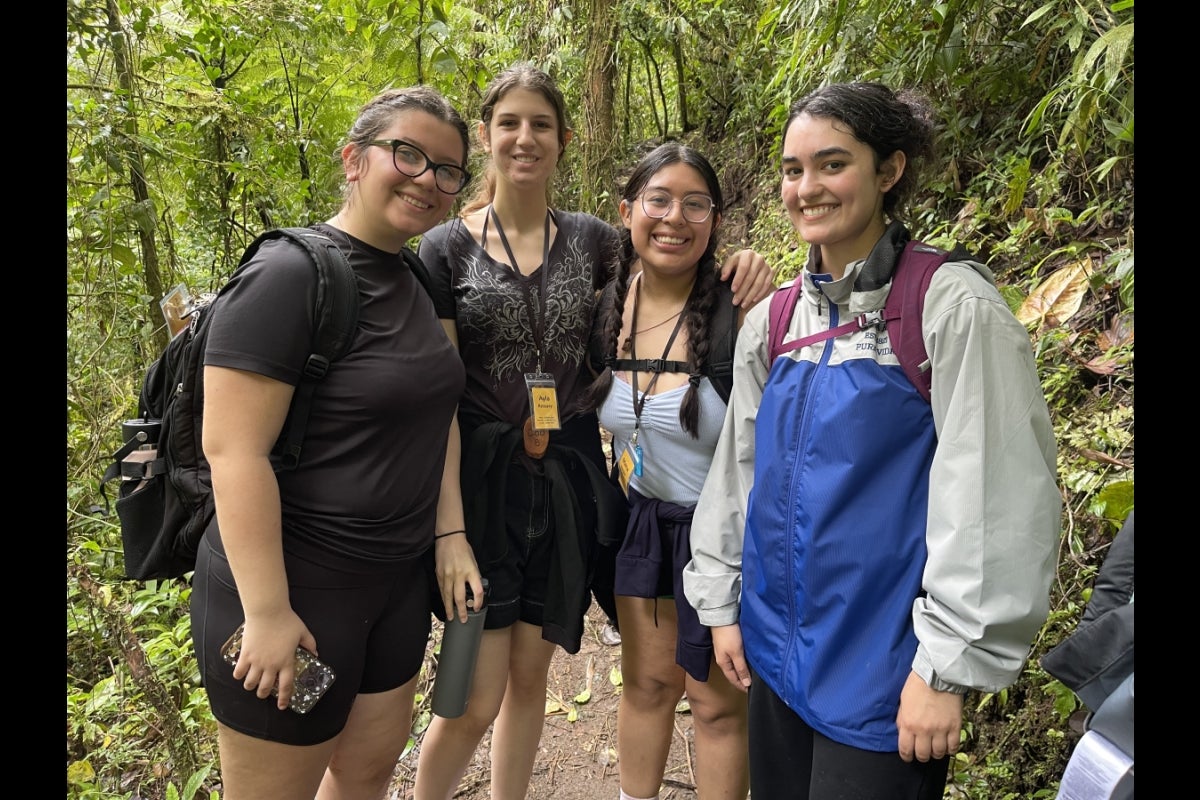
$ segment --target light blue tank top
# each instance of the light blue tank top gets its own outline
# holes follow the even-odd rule
[[[679,408],[688,389],[688,384],[648,397],[642,409],[639,443],[643,452],[643,475],[631,477],[630,485],[643,495],[685,506],[697,503],[725,417],[726,406],[706,376],[698,386],[700,405],[697,439],[684,431],[679,415]],[[633,432],[635,419],[632,386],[614,374],[610,391],[598,411],[599,423],[613,435],[613,456],[617,459],[628,446]]]

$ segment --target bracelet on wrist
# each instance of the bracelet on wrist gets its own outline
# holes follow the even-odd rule
[[[447,537],[452,535],[459,534],[466,534],[465,530],[459,529],[461,530],[455,530],[444,532],[439,534],[435,534],[434,538],[435,540]]]

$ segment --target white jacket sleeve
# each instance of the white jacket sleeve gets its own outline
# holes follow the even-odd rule
[[[766,342],[769,300],[762,300],[748,312],[735,344],[731,395],[722,431],[694,513],[691,532],[691,560],[683,570],[684,594],[696,611],[701,623],[710,627],[736,623],[739,618],[743,540],[748,496],[754,480],[755,420],[769,369]]]
[[[1049,588],[1054,575],[1061,522],[1061,498],[1056,479],[1056,441],[1037,372],[1028,333],[1015,318],[989,279],[968,265],[950,263],[936,272],[925,300],[923,331],[933,371],[932,406],[938,442],[930,473],[927,537],[928,559],[923,578],[924,595],[914,602],[913,620],[919,644],[912,668],[933,688],[946,691],[998,691],[1018,679],[1035,636],[1047,618]]]

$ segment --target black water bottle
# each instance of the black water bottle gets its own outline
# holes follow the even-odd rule
[[[473,596],[470,586],[467,587],[467,622],[461,622],[456,614],[445,622],[440,654],[437,665],[431,704],[433,713],[446,718],[459,718],[465,711],[472,686],[475,669],[487,611],[488,580],[483,578],[484,605],[477,611],[470,607]]]

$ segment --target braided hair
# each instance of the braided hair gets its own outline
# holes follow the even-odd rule
[[[695,438],[698,434],[699,401],[698,389],[712,346],[710,331],[715,314],[719,273],[715,256],[718,240],[715,228],[697,265],[697,276],[682,312],[687,336],[687,360],[689,375],[689,387],[680,406],[680,418],[683,429]],[[610,392],[612,379],[611,361],[617,357],[618,341],[622,326],[622,313],[628,294],[631,267],[638,257],[634,249],[630,231],[624,228],[621,233],[621,250],[617,273],[610,282],[598,312],[598,333],[606,366],[586,392],[584,401],[589,408],[596,408]],[[660,145],[643,157],[634,168],[622,193],[622,200],[632,204],[656,174],[664,168],[679,163],[692,167],[701,175],[714,202],[714,212],[719,215],[723,210],[723,197],[717,175],[707,158],[691,147],[672,141]]]

